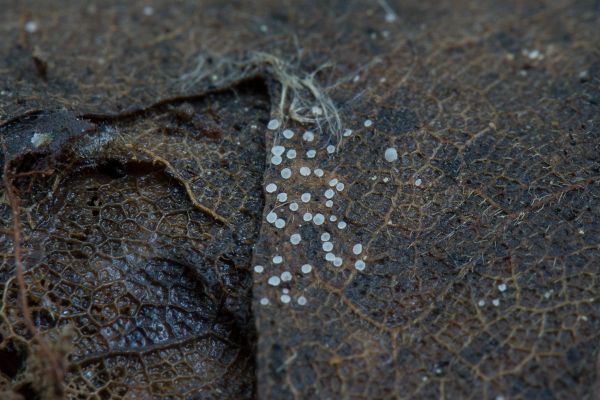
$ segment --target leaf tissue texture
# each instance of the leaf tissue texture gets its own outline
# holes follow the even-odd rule
[[[596,399],[600,394],[600,53],[598,42],[600,8],[595,1],[324,1],[156,1],[152,3],[8,2],[0,15],[0,130],[3,185],[0,200],[0,398],[357,399]],[[25,288],[18,283],[21,263]]]

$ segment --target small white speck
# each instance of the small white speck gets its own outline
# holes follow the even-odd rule
[[[334,215],[331,215],[329,219],[331,222],[335,222],[337,219],[338,218]]]
[[[307,274],[311,272],[312,270],[312,266],[309,264],[304,264],[303,266],[302,264],[301,271],[302,273]]]
[[[497,307],[500,305],[500,300],[498,299],[494,299],[493,301],[492,299],[492,304]]]
[[[334,178],[332,179],[328,182],[329,186],[333,187],[338,183],[338,179]]]
[[[278,145],[272,147],[271,152],[273,155],[280,156],[285,152],[285,147],[283,146]]]
[[[396,149],[392,147],[385,149],[384,157],[387,162],[393,162],[397,160],[398,158],[398,154]]]
[[[282,288],[282,292],[285,294],[288,294],[289,293],[289,289],[285,288],[283,290]]]
[[[325,203],[326,207],[330,208],[333,207],[333,201],[331,200],[327,200]]]
[[[283,229],[285,226],[286,224],[284,219],[278,218],[275,222],[275,227],[279,229]]]
[[[310,151],[309,149],[306,153],[307,158],[311,159],[314,158],[315,158],[316,154],[316,150],[312,149]]]
[[[277,200],[280,202],[286,202],[288,197],[286,193],[282,192],[277,195]]]
[[[289,303],[291,301],[291,297],[287,294],[284,294],[280,296],[280,298],[281,302],[285,304]]]
[[[496,400],[505,400],[505,397],[502,395],[497,395],[495,399]]]
[[[336,193],[331,189],[329,189],[325,191],[324,194],[327,199],[331,199],[334,195]]]
[[[585,231],[581,228],[579,228],[578,231],[579,234],[581,235],[585,234]]]
[[[266,188],[265,188],[268,193],[272,193],[276,191],[277,189],[277,185],[273,183],[271,183],[267,185]]]
[[[374,177],[373,175],[370,179],[374,181],[374,180],[378,179],[377,178],[376,174]]]
[[[279,285],[281,281],[279,277],[277,276],[271,276],[268,280],[268,284],[272,286],[277,286]]]
[[[311,172],[311,169],[308,167],[304,167],[306,166],[302,167],[301,167],[299,171],[302,176],[309,176]]]
[[[311,221],[313,217],[311,213],[308,212],[303,215],[303,220],[307,222]]]
[[[318,168],[314,170],[314,175],[318,177],[322,177],[324,175],[324,171],[322,169]]]
[[[311,194],[309,193],[303,193],[301,196],[301,201],[305,203],[307,203],[309,202],[311,198]]]
[[[301,239],[301,235],[297,233],[290,235],[290,240],[291,244],[296,245],[300,243]]]
[[[47,145],[51,142],[51,135],[46,133],[41,133],[35,132],[32,136],[31,141],[32,145],[36,148]]]
[[[332,154],[335,152],[335,146],[333,145],[328,145],[326,148],[327,153]]]
[[[315,225],[321,225],[324,223],[325,219],[325,218],[322,214],[318,213],[314,215],[313,221]]]
[[[363,271],[366,267],[366,265],[364,261],[362,260],[357,260],[355,263],[355,269],[359,271]]]
[[[302,306],[306,305],[307,304],[307,300],[304,296],[300,296],[297,300],[297,303]]]
[[[352,250],[355,255],[357,255],[361,254],[363,249],[362,244],[359,243],[354,245]]]
[[[552,295],[553,294],[553,290],[549,290],[544,293],[544,297],[545,299],[549,299]]]
[[[323,114],[323,112],[321,108],[317,106],[313,106],[311,109],[312,114],[316,116],[319,116]]]
[[[294,132],[293,131],[289,129],[285,129],[282,133],[282,134],[286,139],[290,139],[294,136]]]
[[[323,234],[322,232],[320,239],[325,242],[325,241],[329,241],[331,237],[330,233],[326,232],[324,232]]]
[[[342,221],[338,222],[338,226],[337,224],[338,229],[345,229],[347,225],[346,222]]]
[[[288,271],[284,271],[281,275],[281,281],[286,282],[291,281],[292,279],[292,274]]]
[[[334,266],[339,267],[343,264],[343,259],[340,257],[336,257],[333,262]]]
[[[296,150],[292,149],[291,149],[287,151],[286,155],[288,159],[295,159],[297,155],[297,154]]]
[[[291,168],[285,168],[281,170],[280,174],[283,179],[289,179],[291,177],[292,173],[290,169]]]
[[[272,211],[268,213],[266,217],[267,222],[271,223],[272,225],[277,219],[277,214],[274,212]]]
[[[383,180],[384,184],[385,183],[389,182],[390,179],[388,177],[384,177]]]
[[[283,257],[278,255],[277,255],[272,258],[272,262],[275,264],[279,264],[283,262]]]
[[[333,249],[333,243],[329,241],[327,241],[322,244],[322,249],[327,252],[331,252]]]
[[[24,28],[26,32],[30,33],[34,33],[37,31],[38,27],[38,26],[37,22],[33,21],[27,21],[25,24]]]
[[[291,204],[290,202],[289,209],[292,211],[297,211],[299,208],[298,204],[296,202],[292,202]]]
[[[311,142],[314,140],[314,133],[311,131],[306,131],[305,133],[304,131],[303,137],[302,137],[304,141]]]
[[[325,259],[328,261],[333,262],[335,259],[336,258],[334,254],[332,253],[328,253],[325,255]]]
[[[485,300],[482,299],[478,301],[478,306],[480,307],[484,307],[486,303]]]
[[[143,9],[143,14],[146,16],[152,16],[154,13],[154,8],[151,6],[145,6]]]
[[[364,121],[364,126],[367,127],[371,127],[373,125],[373,121],[369,119],[368,119]]]
[[[256,265],[255,267],[254,265],[254,270],[256,273],[260,273],[264,272],[264,267],[261,265]]]
[[[274,165],[280,165],[282,161],[282,160],[281,156],[278,156],[276,155],[271,157],[271,163]]]
[[[343,134],[344,137],[348,137],[352,135],[353,131],[354,130],[349,129],[345,129],[343,133]]]
[[[507,285],[504,283],[500,284],[497,287],[500,292],[503,292],[507,290]]]
[[[415,186],[419,187],[420,185],[421,187],[422,182],[423,181],[419,178],[418,177],[415,181]]]
[[[264,297],[262,299],[261,297],[260,304],[264,306],[265,306],[269,304],[269,302],[268,298]]]
[[[344,183],[340,182],[337,184],[336,185],[336,189],[341,192],[342,191],[343,191],[345,187]]]
[[[280,121],[276,119],[273,119],[268,122],[267,128],[271,130],[275,130],[279,128],[280,124]]]

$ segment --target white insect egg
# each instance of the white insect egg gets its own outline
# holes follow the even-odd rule
[[[325,191],[324,194],[327,199],[331,199],[334,195],[336,193],[331,189],[329,189]]]
[[[304,296],[300,296],[297,300],[298,305],[303,306],[307,304],[307,300]]]
[[[366,267],[366,265],[364,261],[362,260],[357,260],[355,263],[355,269],[359,271],[363,271]]]
[[[308,167],[305,166],[301,167],[299,171],[302,176],[309,176],[311,172],[311,169]]]
[[[339,267],[343,264],[343,259],[340,257],[336,257],[333,262],[334,266]]]
[[[352,250],[355,255],[358,255],[362,253],[363,248],[362,244],[358,243],[353,246]]]
[[[271,152],[273,155],[280,156],[285,152],[285,147],[283,146],[277,145],[272,147]]]
[[[343,221],[338,222],[338,226],[337,224],[338,229],[345,229],[347,225],[347,223]]]
[[[486,303],[485,300],[482,299],[478,301],[479,308],[480,307],[484,307]]]
[[[266,217],[267,222],[271,223],[272,225],[277,219],[277,214],[274,212],[272,211],[268,213]]]
[[[272,258],[272,262],[275,264],[279,264],[283,262],[283,257],[279,255],[277,255]]]
[[[305,264],[301,266],[301,272],[305,274],[307,274],[311,272],[312,270],[312,265],[308,264]]]
[[[311,198],[311,194],[307,192],[308,193],[303,193],[301,196],[301,201],[305,203],[309,202]]]
[[[281,156],[275,155],[271,157],[271,163],[274,165],[280,165],[282,161],[282,160]]]
[[[285,192],[282,192],[277,195],[277,199],[279,202],[283,202],[287,201],[288,196],[287,195]]]
[[[319,107],[317,106],[313,106],[311,109],[312,114],[316,116],[319,116],[323,114],[323,110]]]
[[[320,239],[325,242],[325,241],[329,241],[331,237],[330,233],[326,232],[324,232],[323,234],[322,232]]]
[[[285,226],[286,224],[284,219],[278,218],[275,222],[274,224],[276,228],[281,229],[283,229]]]
[[[500,305],[500,299],[494,299],[493,301],[492,299],[492,304],[497,307]]]
[[[280,278],[277,276],[271,276],[268,280],[268,284],[272,286],[278,286],[281,282]]]
[[[330,208],[333,207],[333,201],[331,200],[327,200],[325,203],[326,207]]]
[[[345,186],[345,184],[341,182],[340,182],[336,184],[336,189],[341,192],[342,191],[344,190]]]
[[[337,216],[333,215],[332,214],[329,218],[330,221],[333,222],[337,221]]]
[[[269,304],[269,302],[268,298],[264,297],[262,299],[261,297],[260,304],[264,306],[265,306]]]
[[[423,181],[419,178],[418,177],[415,181],[415,186],[419,187],[420,185],[421,187],[422,182]]]
[[[328,253],[325,255],[325,259],[330,262],[333,262],[335,260],[336,256],[332,253]]]
[[[334,153],[336,148],[335,147],[334,145],[328,145],[326,148],[327,153],[332,154]]]
[[[280,125],[280,121],[276,119],[273,119],[269,121],[267,127],[270,130],[274,130],[278,129]]]
[[[297,155],[297,153],[295,149],[289,149],[286,154],[286,157],[289,159],[295,159]]]
[[[507,290],[507,285],[504,283],[500,284],[497,287],[500,292],[503,292]]]
[[[338,183],[338,179],[336,178],[331,179],[328,183],[329,185],[329,186],[333,187]]]
[[[291,281],[292,279],[292,274],[288,271],[284,271],[281,275],[281,281],[286,282]]]
[[[289,129],[285,129],[282,133],[282,134],[286,139],[290,139],[294,136],[294,132],[293,131]]]
[[[301,239],[301,235],[297,233],[290,235],[290,243],[294,245],[296,245],[300,243]]]
[[[287,304],[291,301],[291,297],[287,294],[284,294],[280,296],[280,301],[285,304]]]
[[[315,225],[321,225],[325,222],[325,218],[322,214],[318,213],[313,217],[313,221]]]
[[[303,220],[307,222],[311,221],[313,217],[311,213],[307,212],[303,215]]]
[[[272,193],[276,191],[277,189],[277,185],[273,183],[269,183],[265,188],[265,189],[268,193]]]
[[[315,158],[316,154],[316,150],[312,149],[306,152],[306,157],[310,159]]]
[[[348,137],[352,135],[353,131],[352,129],[345,129],[343,133],[343,134],[344,137]]]
[[[143,7],[143,14],[146,16],[152,16],[154,13],[154,8],[151,6],[147,6]]]
[[[314,140],[314,133],[311,131],[306,131],[305,133],[304,131],[303,137],[302,137],[304,141],[311,142]]]
[[[327,252],[331,252],[333,249],[333,243],[329,241],[327,241],[323,243],[322,246],[323,251]]]
[[[322,177],[324,175],[324,171],[322,169],[318,168],[316,169],[315,169],[313,173],[314,173],[314,175],[318,177]]]
[[[384,153],[384,157],[387,162],[393,162],[397,160],[398,158],[398,154],[396,149],[392,147],[388,148],[387,148]]]
[[[280,174],[283,179],[289,179],[291,177],[292,173],[290,169],[291,168],[285,168],[281,170]]]
[[[371,127],[373,125],[373,121],[369,119],[366,119],[363,124],[366,127]]]
[[[292,211],[297,211],[299,209],[299,205],[295,202],[293,202],[289,204],[289,209]]]
[[[264,266],[260,265],[256,265],[255,267],[254,265],[254,270],[256,273],[260,273],[264,272]]]

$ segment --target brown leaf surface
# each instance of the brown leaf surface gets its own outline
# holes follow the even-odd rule
[[[27,298],[36,332],[30,332],[18,301],[10,195],[2,196],[0,387],[26,397],[59,395],[102,398],[523,398],[592,399],[597,382],[600,317],[600,113],[600,60],[597,39],[600,10],[594,2],[319,2],[197,2],[114,5],[40,5],[36,1],[10,4],[1,18],[0,115],[4,164],[18,197]],[[250,51],[265,51],[311,73],[339,107],[343,124],[352,134],[333,136],[315,126],[287,120],[276,130],[267,129],[268,120],[276,117],[282,88],[268,65],[239,66]],[[50,392],[41,355],[50,348],[69,357],[59,362],[65,378]],[[297,151],[277,165],[270,163],[274,144]],[[393,146],[399,159],[387,162],[383,152]],[[307,128],[315,132],[314,142],[302,139]],[[266,222],[273,211],[285,225]],[[285,127],[295,131],[290,139],[281,132]],[[200,76],[198,65],[214,73]],[[277,191],[263,190],[273,182]]]

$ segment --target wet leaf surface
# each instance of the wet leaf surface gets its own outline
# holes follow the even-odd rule
[[[595,392],[600,328],[600,135],[599,131],[600,65],[596,40],[600,11],[594,2],[313,2],[275,3],[265,2],[203,2],[87,6],[74,3],[40,11],[37,2],[12,4],[1,18],[0,115],[4,162],[20,201],[23,258],[30,307],[39,338],[32,338],[17,302],[11,208],[5,192],[0,199],[2,226],[0,281],[3,296],[0,332],[0,387],[25,396],[47,395],[34,380],[40,342],[59,343],[72,336],[63,389],[69,397],[250,398],[523,398],[592,399]],[[339,108],[344,130],[331,134],[315,125],[285,119],[275,128],[283,86],[271,67],[240,63],[252,51],[267,52],[314,76]],[[386,160],[390,147],[397,157]]]

